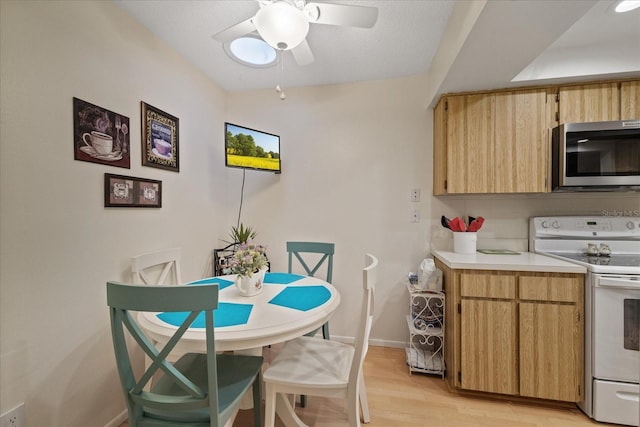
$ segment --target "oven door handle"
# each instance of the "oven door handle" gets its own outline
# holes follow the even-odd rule
[[[600,277],[596,283],[596,287],[605,287],[625,289],[640,289],[640,278],[635,277],[631,278],[622,278],[610,277],[604,278]]]

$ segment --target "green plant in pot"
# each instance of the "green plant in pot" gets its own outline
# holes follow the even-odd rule
[[[252,240],[256,237],[257,233],[251,226],[245,226],[241,223],[237,226],[232,226],[229,235],[231,237],[232,241],[226,243],[237,243],[239,244],[246,243],[250,240]]]

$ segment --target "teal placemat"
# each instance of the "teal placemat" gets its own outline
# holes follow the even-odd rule
[[[249,318],[253,305],[249,304],[238,304],[221,302],[214,313],[214,319],[215,327],[219,327],[232,326],[242,324],[246,324]],[[157,314],[158,318],[163,321],[174,326],[178,326],[182,324],[188,315],[188,312],[166,312]],[[193,328],[205,328],[205,317],[203,311],[195,319],[191,326]]]
[[[323,304],[329,300],[331,296],[330,291],[325,287],[321,285],[316,286],[291,286],[286,288],[268,302],[270,303],[302,311],[308,311]]]
[[[212,284],[219,284],[219,290],[222,290],[229,286],[233,285],[235,283],[234,282],[227,280],[219,278],[213,277],[215,278],[209,278],[196,281],[188,283],[187,285],[191,285]]]
[[[288,273],[281,273],[275,272],[273,273],[266,273],[264,281],[265,284],[269,283],[282,284],[289,284],[304,278],[304,276]]]

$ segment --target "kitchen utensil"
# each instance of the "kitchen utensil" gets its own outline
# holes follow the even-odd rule
[[[477,232],[482,226],[484,222],[484,217],[480,216],[470,223],[468,231],[473,232]]]
[[[451,219],[449,223],[449,225],[452,231],[457,232],[463,232],[467,231],[466,226],[463,220],[458,217],[454,217],[456,218]]]
[[[444,228],[451,229],[449,225],[450,220],[443,215],[441,217],[441,223]]]

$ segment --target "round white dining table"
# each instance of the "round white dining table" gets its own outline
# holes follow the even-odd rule
[[[340,293],[329,283],[317,278],[287,273],[268,273],[264,277],[263,290],[260,294],[248,297],[242,296],[234,285],[236,275],[219,276],[186,283],[190,285],[216,283],[220,285],[219,298],[219,308],[214,312],[215,326],[215,341],[216,351],[232,351],[248,354],[260,354],[262,347],[279,343],[304,335],[319,328],[328,321],[339,305],[340,301]],[[181,316],[167,313],[153,313],[143,312],[137,317],[140,325],[152,339],[159,343],[166,343],[177,328]],[[174,351],[181,353],[192,352],[206,353],[204,326],[198,327],[197,322],[184,334]]]
[[[248,297],[242,296],[234,285],[236,276],[232,275],[214,277],[187,283],[189,285],[216,283],[220,286],[218,308],[214,313],[216,351],[232,351],[243,354],[262,355],[262,347],[279,343],[304,335],[321,327],[332,315],[340,304],[340,293],[329,283],[317,278],[287,273],[266,273],[261,294]],[[165,344],[175,331],[187,313],[155,313],[141,312],[138,317],[139,324],[147,333],[150,338],[161,344]],[[190,352],[206,353],[205,331],[202,319],[197,318],[172,351],[178,355]],[[286,426],[300,427],[292,405],[284,396],[278,395],[276,399],[276,412]],[[242,406],[245,409],[252,407],[251,397],[247,395]]]

